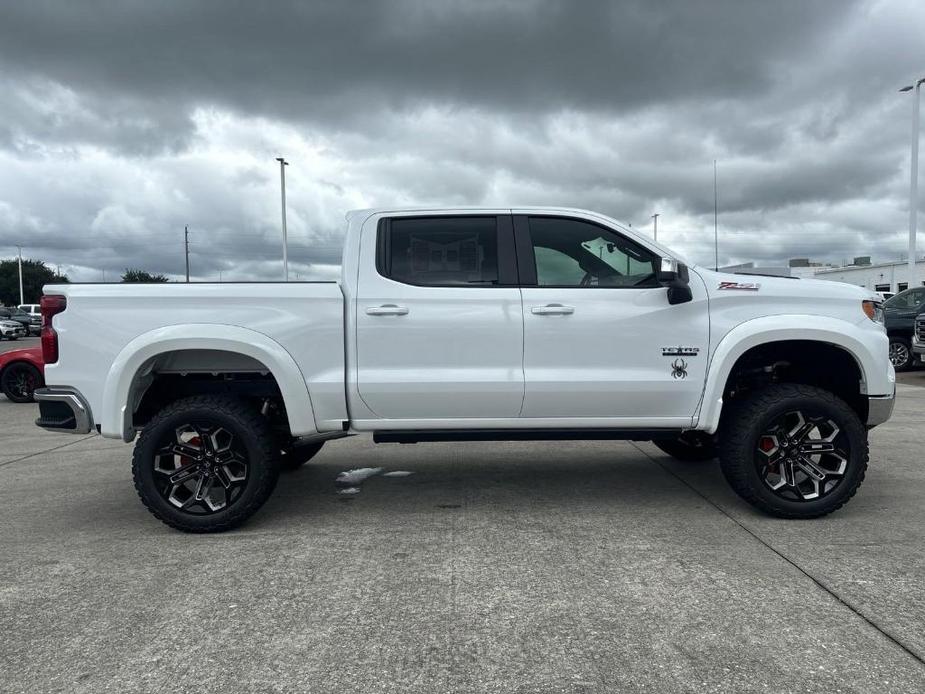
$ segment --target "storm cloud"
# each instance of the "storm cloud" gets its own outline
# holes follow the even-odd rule
[[[742,2],[737,0],[588,2],[558,0],[426,2],[32,2],[0,9],[0,256],[11,255],[16,244],[81,280],[113,279],[128,265],[178,277],[183,271],[182,227],[190,225],[192,274],[199,279],[267,279],[280,276],[279,177],[275,156],[286,155],[291,256],[297,278],[336,277],[345,210],[378,205],[563,205],[593,208],[649,231],[651,213],[660,212],[659,238],[694,261],[712,264],[713,160],[718,159],[721,262],[779,263],[797,255],[835,262],[858,255],[897,259],[905,251],[910,97],[896,89],[925,73],[925,9],[920,2]]]

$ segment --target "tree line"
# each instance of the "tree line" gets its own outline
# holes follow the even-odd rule
[[[33,259],[23,259],[22,264],[23,303],[38,303],[42,293],[42,287],[47,284],[69,283],[67,274],[60,274],[41,260]],[[0,260],[0,305],[14,306],[20,303],[18,258]],[[152,273],[136,268],[126,268],[121,277],[121,282],[138,283],[161,283],[169,281],[168,277],[159,273]]]

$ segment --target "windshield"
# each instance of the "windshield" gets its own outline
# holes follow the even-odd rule
[[[887,300],[883,304],[885,308],[906,309],[918,308],[925,300],[925,288],[910,288],[899,293]]]

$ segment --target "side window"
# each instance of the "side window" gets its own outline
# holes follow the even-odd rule
[[[530,217],[529,222],[530,236],[535,258],[538,286],[639,288],[659,286],[656,280],[656,257],[644,248],[620,235],[595,224],[579,220],[549,217]]]
[[[396,281],[414,285],[435,286],[490,286],[499,284],[498,243],[498,223],[496,217],[446,217],[418,218],[383,219],[378,232],[377,267],[380,274]]]

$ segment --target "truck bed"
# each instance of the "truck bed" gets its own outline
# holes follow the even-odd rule
[[[54,317],[53,325],[60,337],[59,361],[44,368],[48,386],[65,385],[77,388],[86,399],[99,427],[102,413],[111,408],[104,401],[105,386],[122,365],[120,354],[136,351],[146,341],[163,341],[167,333],[186,353],[178,360],[160,361],[161,368],[196,371],[196,337],[204,329],[219,337],[224,333],[249,334],[272,341],[293,358],[310,393],[316,422],[328,421],[328,429],[346,419],[343,308],[344,297],[338,282],[302,282],[280,283],[244,282],[240,283],[86,284],[46,285],[44,294],[58,294],[67,297],[67,310]],[[213,341],[203,352],[202,365],[217,368],[220,357]],[[190,335],[190,344],[183,344],[183,334]]]

